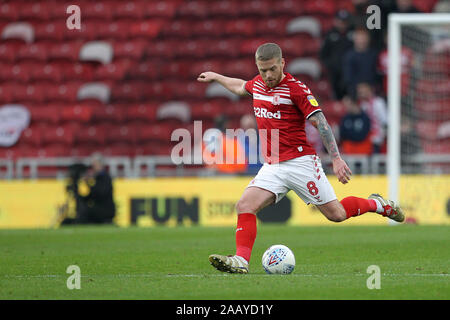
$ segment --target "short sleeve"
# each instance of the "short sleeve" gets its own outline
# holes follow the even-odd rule
[[[253,95],[253,91],[254,83],[257,78],[258,77],[256,77],[251,80],[247,81],[245,84],[245,90],[251,95]]]
[[[307,119],[317,112],[321,111],[321,107],[320,107],[318,102],[308,87],[302,83],[295,83],[291,89],[291,98],[294,103],[304,115],[306,119]]]

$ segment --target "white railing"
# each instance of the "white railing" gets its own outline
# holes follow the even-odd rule
[[[216,174],[213,170],[197,165],[195,166],[182,164],[178,165],[174,164],[169,156],[139,156],[135,157],[120,156],[116,157],[105,157],[105,163],[112,177],[140,178],[145,177],[170,176],[208,176]],[[76,163],[81,163],[86,165],[90,165],[91,157],[82,158],[76,157],[61,157],[59,158],[20,158],[15,161],[11,160],[0,159],[0,179],[18,179],[57,178],[63,178],[67,177],[68,167]],[[450,173],[450,154],[436,155],[419,154],[411,157],[408,161],[411,168],[411,173]],[[354,174],[385,174],[387,166],[387,159],[385,155],[359,156],[343,156]],[[414,172],[414,168],[419,168],[424,165],[432,165],[434,164],[444,164],[444,172],[442,168],[432,171],[428,171],[424,172],[422,167],[420,172]],[[322,161],[325,172],[328,174],[332,173],[331,161],[328,157],[324,157]],[[48,168],[52,169],[49,174]]]
[[[132,178],[166,176],[208,176],[216,174],[214,170],[198,165],[195,166],[182,164],[178,165],[174,164],[169,156],[140,156],[134,157],[118,156],[105,158],[105,163],[112,177],[121,177]],[[31,179],[44,178],[63,178],[67,176],[69,166],[78,163],[89,165],[91,161],[90,157],[81,158],[77,157],[60,157],[58,158],[20,158],[15,161],[11,160],[0,159],[0,179],[20,179],[27,178]],[[418,154],[409,158],[408,163],[411,169],[407,173],[450,173],[450,154],[435,155]],[[366,175],[371,174],[386,174],[387,165],[387,159],[385,155],[373,155],[369,157],[364,155],[343,156],[353,173]],[[332,166],[329,157],[323,157],[322,161],[325,172],[328,174],[332,173]],[[444,166],[429,170],[423,171],[423,165],[432,165],[435,164],[444,164]],[[49,174],[47,169],[52,168]],[[419,172],[415,169],[421,168]]]

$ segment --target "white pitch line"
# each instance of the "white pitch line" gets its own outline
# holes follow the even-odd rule
[[[81,278],[109,277],[116,278],[159,278],[157,277],[175,278],[179,277],[192,278],[224,277],[233,277],[237,275],[227,274],[229,273],[222,273],[218,274],[167,274],[163,275],[153,274],[124,274],[94,275],[81,275]],[[449,277],[450,274],[422,274],[418,273],[410,274],[382,273],[381,276],[394,277]],[[4,275],[0,277],[7,278],[25,279],[36,278],[66,278],[66,275]],[[352,276],[353,275],[332,274],[303,274],[293,273],[295,274],[285,275],[287,277],[337,277]],[[272,275],[264,274],[248,274],[241,276],[248,277],[267,277]],[[353,274],[355,276],[368,276],[364,273]]]

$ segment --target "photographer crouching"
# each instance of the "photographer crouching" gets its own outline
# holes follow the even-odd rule
[[[75,218],[65,217],[60,225],[77,224],[112,224],[116,209],[113,198],[113,190],[112,179],[105,167],[104,160],[101,154],[95,153],[91,158],[91,166],[87,168],[78,167],[77,171],[72,169],[71,182],[67,187],[67,192],[71,194],[75,200],[76,214]]]

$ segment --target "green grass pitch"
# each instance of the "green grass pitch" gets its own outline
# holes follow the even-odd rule
[[[234,253],[234,228],[188,227],[119,228],[115,227],[74,227],[46,230],[0,230],[0,299],[153,299],[187,300],[208,299],[216,300],[267,299],[272,300],[331,299],[450,299],[450,278],[449,274],[450,254],[450,226],[419,226],[411,225],[362,227],[357,226],[298,227],[260,224],[248,275],[224,274],[212,268],[208,261],[208,255],[213,253],[224,254]],[[292,275],[266,275],[261,266],[261,257],[266,248],[273,244],[284,244],[290,247],[296,256],[297,264]],[[66,283],[71,274],[65,272],[69,265],[79,265],[81,273],[81,289],[68,290]],[[377,265],[380,269],[380,289],[368,289],[366,283],[371,274],[367,273],[369,265]]]

